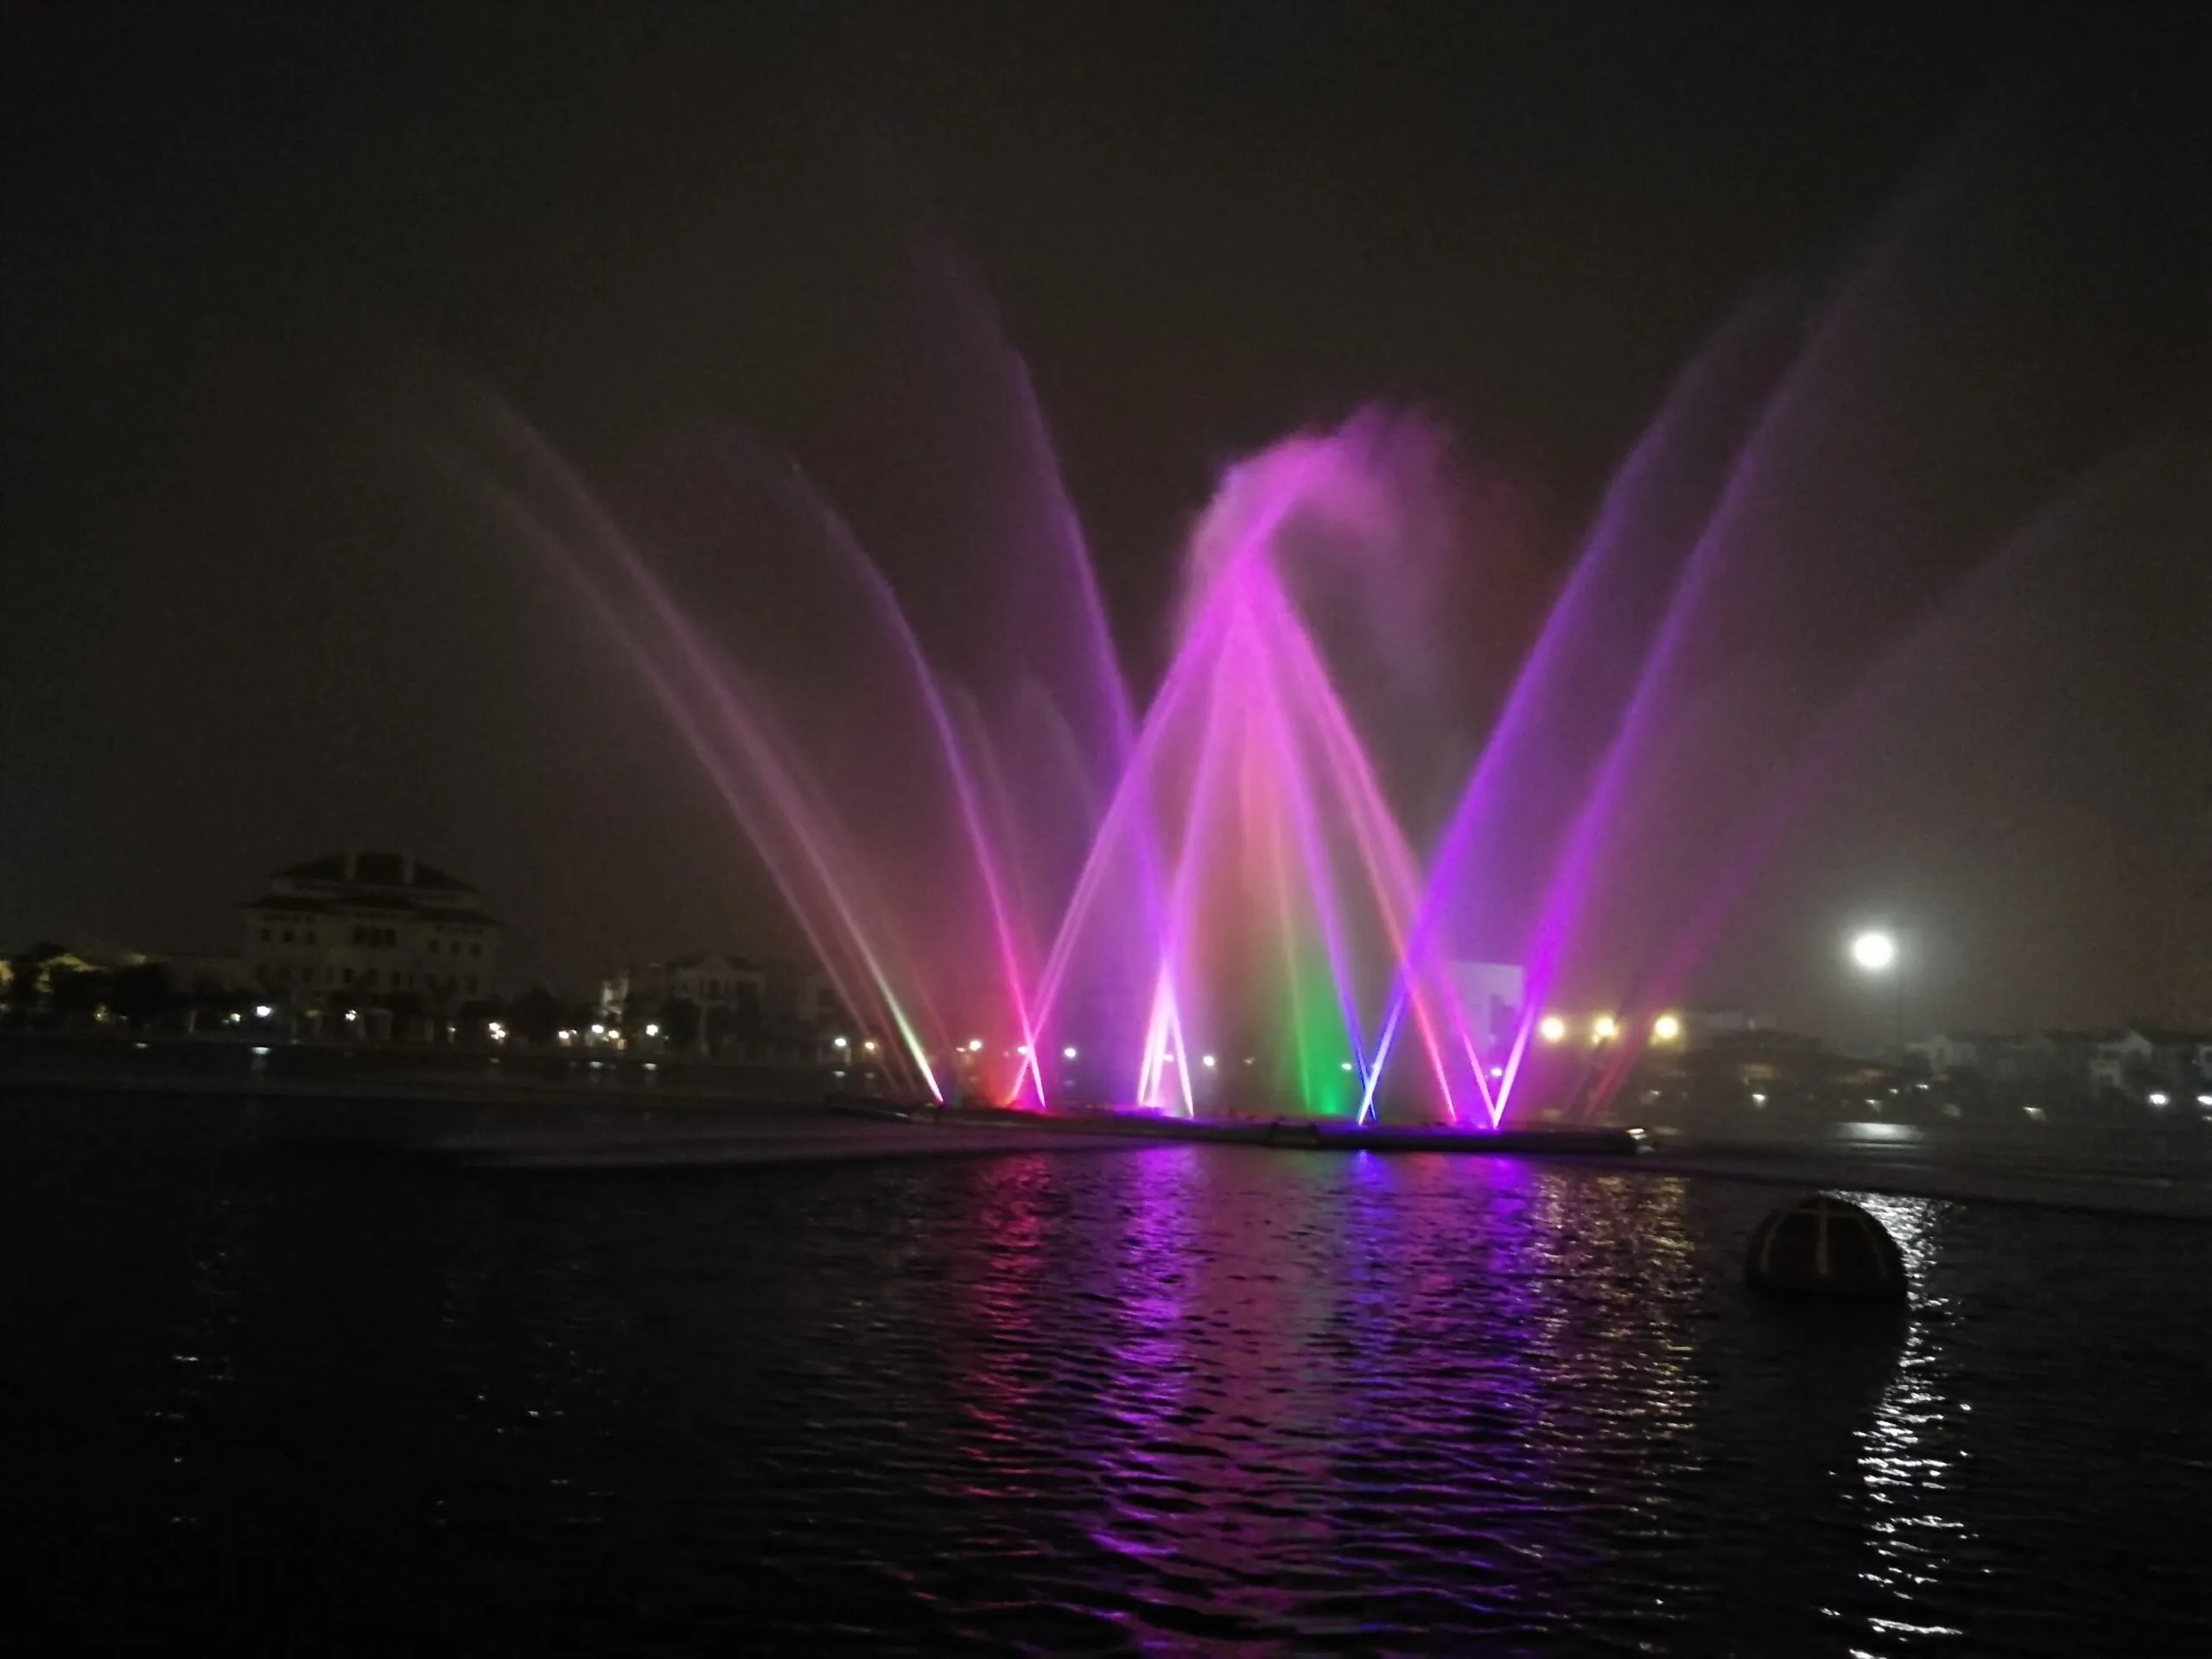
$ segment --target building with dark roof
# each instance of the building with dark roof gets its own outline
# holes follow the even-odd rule
[[[286,868],[271,876],[263,894],[245,905],[245,960],[256,985],[297,1007],[319,1006],[338,995],[355,1000],[397,994],[417,995],[436,1006],[490,994],[497,965],[501,925],[483,909],[477,889],[442,870],[400,854],[362,851],[331,854]]]

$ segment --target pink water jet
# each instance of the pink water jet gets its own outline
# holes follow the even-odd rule
[[[982,375],[960,405],[993,502],[976,544],[929,563],[888,558],[797,467],[742,442],[694,445],[620,512],[604,505],[527,426],[504,415],[485,424],[478,460],[506,519],[552,552],[632,655],[786,902],[888,1093],[1054,1109],[1100,1104],[1198,1116],[1286,1111],[1494,1128],[1510,1113],[1601,1098],[1622,1084],[1653,996],[1673,996],[1839,741],[1832,718],[1891,643],[1970,569],[1981,543],[1895,486],[1901,407],[2005,430],[2027,416],[1978,390],[1974,315],[1950,315],[1955,283],[1925,252],[1960,208],[1942,179],[1894,214],[1825,303],[1783,292],[1750,309],[1691,365],[1625,462],[1548,607],[1522,606],[1528,559],[1433,424],[1376,411],[1283,441],[1228,469],[1191,535],[1165,670],[1143,696],[1123,667],[1027,373],[979,307],[959,323]],[[1617,1010],[1630,1036],[1573,1077],[1536,1063],[1548,1004],[1564,995]],[[1859,524],[1878,524],[1887,580],[1835,578]],[[1948,395],[1903,397],[1915,377]]]

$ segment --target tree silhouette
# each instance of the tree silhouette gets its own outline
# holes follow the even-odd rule
[[[561,1001],[543,987],[533,987],[514,1001],[509,1022],[513,1032],[530,1043],[541,1046],[550,1045],[561,1027],[565,1011]]]
[[[702,1025],[701,1009],[696,1002],[685,997],[671,998],[660,1011],[664,1039],[672,1052],[695,1048],[700,1039]]]
[[[109,1003],[115,1013],[135,1030],[142,1030],[167,1015],[176,1001],[169,969],[165,963],[151,962],[125,967],[114,973]]]

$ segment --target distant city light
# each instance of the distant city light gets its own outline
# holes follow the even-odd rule
[[[346,1021],[353,1022],[358,1020],[358,1011],[349,1009],[346,1011],[345,1017]]]
[[[660,1033],[660,1027],[656,1023],[648,1023],[644,1028],[645,1035],[650,1038],[657,1038]]]
[[[1031,1055],[1031,1047],[1027,1044],[1018,1046],[1015,1052],[1018,1057],[1027,1059]],[[872,1043],[868,1046],[872,1052],[874,1046]]]
[[[1211,1069],[1215,1068],[1217,1064],[1217,1057],[1211,1053],[1206,1053],[1202,1056],[1202,1065],[1205,1067]]]
[[[849,1046],[849,1039],[843,1035],[837,1035],[832,1039],[832,1046],[841,1052],[846,1050]]]
[[[1655,1040],[1662,1043],[1671,1043],[1681,1038],[1682,1028],[1681,1020],[1671,1013],[1657,1016],[1653,1024],[1652,1033]]]
[[[1856,936],[1851,942],[1850,951],[1853,961],[1862,970],[1878,973],[1888,969],[1895,963],[1897,955],[1897,943],[1891,933],[1879,930],[1870,930]]]
[[[1340,1063],[1340,1069],[1344,1071],[1351,1072],[1354,1069],[1353,1063],[1348,1060]]]
[[[591,1034],[594,1036],[605,1036],[605,1027],[603,1024],[594,1023],[589,1027]]]
[[[2196,1103],[2202,1107],[2212,1108],[2212,1093],[2203,1093],[2196,1096]]]
[[[1567,1020],[1556,1014],[1545,1016],[1539,1023],[1539,1034],[1546,1044],[1557,1044],[1564,1039],[1567,1033]]]
[[[2170,1096],[2163,1091],[2152,1091],[2147,1096],[2147,1103],[2153,1107],[2163,1108],[2170,1103]]]
[[[981,1052],[984,1046],[982,1039],[979,1038],[972,1038],[966,1045],[967,1051],[970,1053],[976,1053]]]
[[[873,1054],[878,1052],[879,1045],[876,1039],[865,1039],[861,1046],[864,1052]],[[1027,1050],[1021,1051],[1026,1054]]]
[[[274,1011],[272,1006],[266,1004],[257,1004],[254,1010],[255,1017],[263,1020],[266,1020],[271,1017]]]
[[[1618,1028],[1615,1020],[1610,1015],[1599,1017],[1593,1024],[1593,1035],[1598,1041],[1610,1041],[1617,1036]]]
[[[1073,1062],[1077,1057],[1077,1048],[1073,1046],[1065,1046],[1062,1052],[1064,1059]]]

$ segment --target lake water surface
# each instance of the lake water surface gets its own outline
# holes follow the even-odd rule
[[[1776,1189],[1512,1160],[1183,1146],[720,1170],[525,1172],[321,1163],[252,1151],[223,1102],[1,1099],[6,1503],[24,1582],[12,1615],[76,1643],[391,1650],[430,1641],[481,1651],[1315,1649],[1795,1654],[2212,1651],[2212,1591],[2199,1536],[2212,1478],[2212,1227],[1986,1205],[1870,1198],[1906,1246],[1922,1294],[1909,1318],[1835,1319],[1754,1300],[1740,1283],[1742,1245]]]

